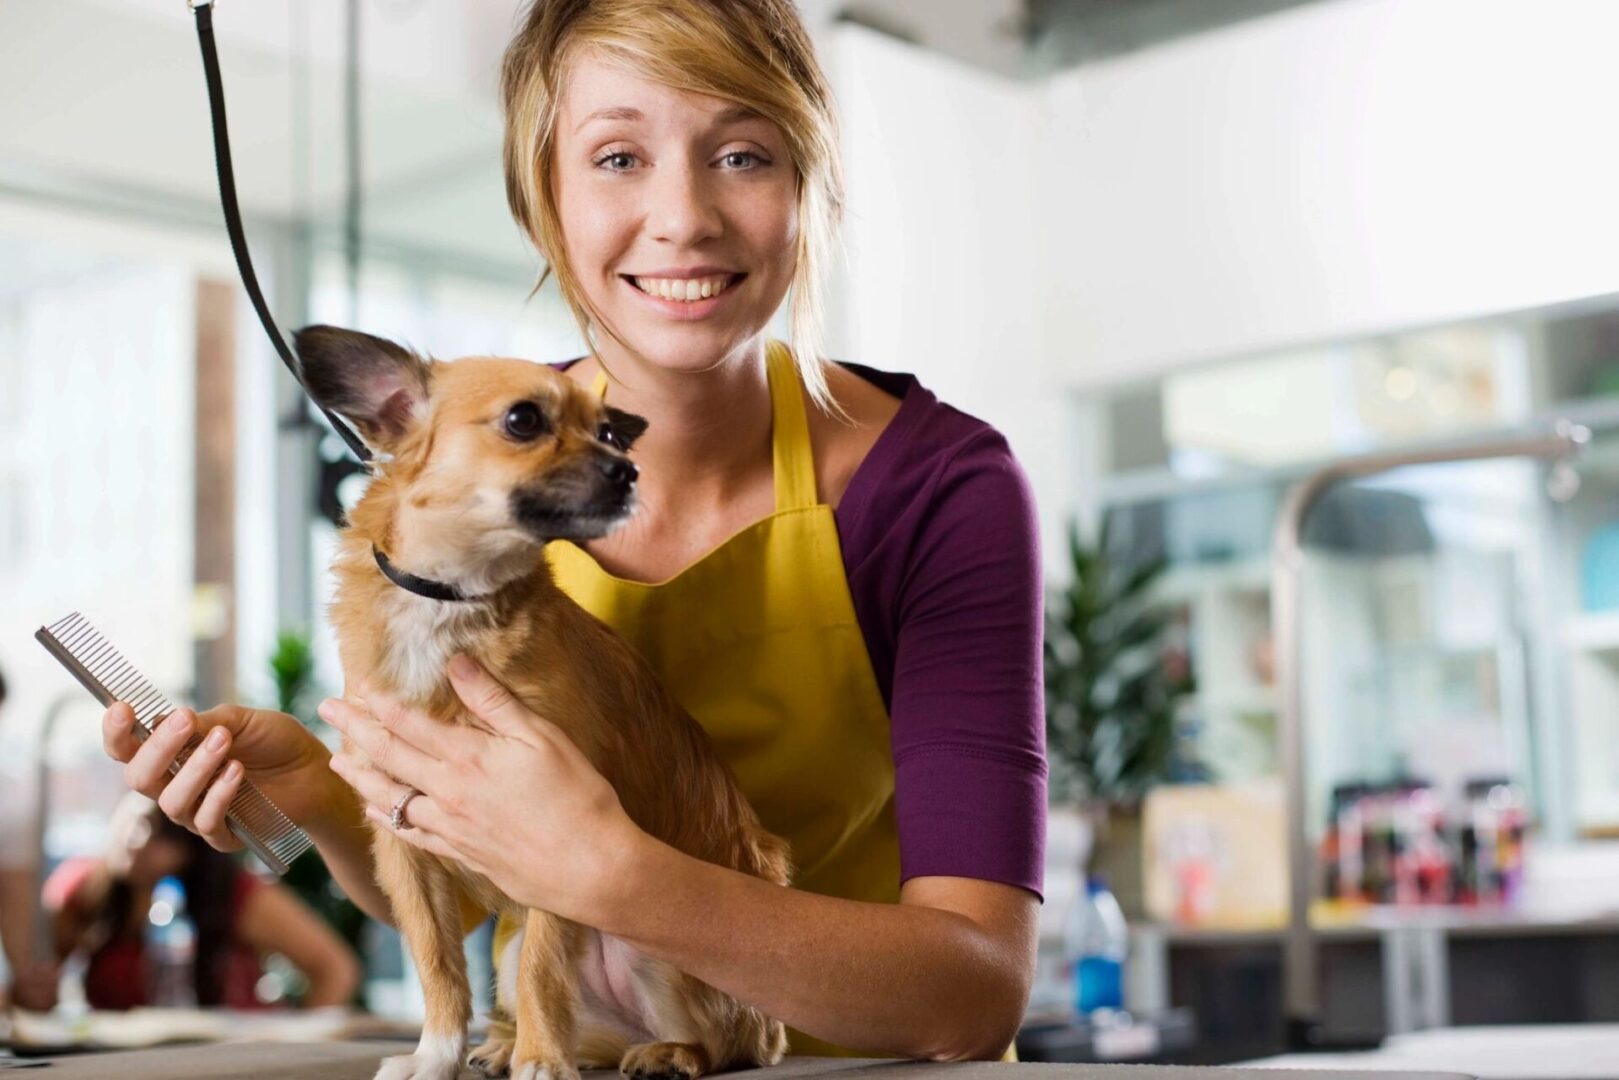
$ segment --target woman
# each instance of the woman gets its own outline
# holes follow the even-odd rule
[[[89,955],[84,994],[92,1008],[121,1010],[158,1003],[153,968],[145,952],[145,935],[155,887],[166,877],[177,878],[185,891],[186,913],[195,927],[192,987],[197,1005],[245,1009],[263,1007],[255,989],[263,973],[259,958],[272,952],[285,956],[309,981],[301,1003],[308,1007],[348,1004],[357,988],[361,969],[351,949],[313,912],[285,887],[260,881],[237,862],[163,816],[142,796],[130,795],[114,813],[107,857],[68,859],[47,880],[44,899],[54,921],[57,954],[62,957],[81,951]]]
[[[386,918],[357,817],[381,820],[408,794],[406,839],[463,860],[520,900],[616,935],[785,1021],[796,1053],[856,1051],[938,1059],[997,1058],[1009,1046],[1025,1004],[1034,961],[1044,823],[1039,567],[1032,499],[1003,439],[989,427],[941,404],[911,378],[820,361],[814,345],[820,281],[842,199],[830,94],[789,0],[541,0],[528,11],[503,68],[509,200],[595,348],[566,372],[652,422],[636,449],[643,508],[608,539],[547,550],[562,588],[634,642],[711,735],[768,827],[793,843],[796,888],[784,890],[686,857],[647,838],[628,821],[609,786],[545,719],[527,714],[476,665],[451,665],[458,694],[486,731],[446,730],[377,697],[362,710],[333,699],[320,711],[378,764],[371,769],[340,753],[329,764],[353,787],[320,782],[328,758],[309,735],[276,714],[228,708],[176,719],[137,751],[125,709],[108,710],[106,740],[136,788],[157,795],[165,811],[223,847],[232,843],[220,820],[243,769],[314,836],[341,883],[372,913]],[[164,767],[195,727],[225,729],[230,745],[197,756],[165,787]],[[792,347],[766,345],[765,328],[792,287]]]

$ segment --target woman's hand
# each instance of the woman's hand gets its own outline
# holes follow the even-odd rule
[[[454,725],[437,721],[361,684],[357,692],[364,709],[335,698],[321,703],[320,716],[345,733],[359,753],[347,750],[332,757],[331,768],[351,784],[367,804],[366,815],[387,828],[392,807],[413,787],[421,793],[409,801],[405,816],[409,827],[395,832],[401,839],[434,853],[458,860],[486,877],[519,903],[591,925],[643,834],[625,813],[615,791],[560,729],[522,706],[505,687],[467,657],[456,657],[450,664],[451,683],[472,720]]]
[[[296,824],[307,828],[356,818],[354,805],[343,786],[332,782],[326,765],[330,754],[317,737],[289,714],[225,704],[198,714],[188,709],[176,710],[142,743],[134,736],[134,714],[128,704],[116,703],[103,714],[103,734],[106,753],[123,763],[128,786],[156,800],[161,810],[174,821],[200,835],[220,851],[235,851],[243,847],[226,826],[225,815],[245,775]],[[203,742],[172,778],[167,771],[194,733],[203,735]]]

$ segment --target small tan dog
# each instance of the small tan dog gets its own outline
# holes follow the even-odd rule
[[[311,394],[321,405],[351,420],[375,449],[392,456],[351,514],[335,565],[338,587],[331,613],[348,685],[365,680],[451,724],[461,722],[461,708],[444,672],[449,657],[461,651],[477,659],[526,706],[559,726],[615,788],[628,815],[651,835],[690,855],[785,885],[789,874],[786,843],[766,831],[697,723],[676,703],[633,649],[558,589],[541,554],[545,541],[601,537],[633,511],[636,471],[625,453],[646,421],[609,407],[553,369],[526,361],[478,358],[429,363],[391,342],[357,332],[316,325],[295,334]],[[483,877],[377,829],[373,835],[379,876],[421,975],[427,1007],[423,1034],[415,1054],[384,1060],[377,1080],[451,1080],[465,1059],[471,996],[461,947],[466,930],[491,912],[524,915],[524,934],[505,955],[497,1002],[516,1027],[502,1026],[471,1058],[482,1071],[527,1080],[566,1080],[580,1067],[612,1067],[632,1077],[691,1078],[716,1069],[778,1062],[786,1047],[783,1025],[668,965],[635,953],[619,941],[542,911],[521,909]]]

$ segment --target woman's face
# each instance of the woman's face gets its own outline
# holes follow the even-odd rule
[[[793,275],[798,227],[796,171],[778,126],[725,100],[679,91],[644,79],[585,50],[570,63],[561,101],[555,143],[555,186],[568,260],[590,303],[632,348],[659,368],[696,372],[715,366],[755,340],[782,302]],[[602,347],[612,351],[611,338],[601,336]]]

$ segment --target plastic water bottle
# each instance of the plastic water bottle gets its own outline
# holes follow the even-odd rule
[[[1123,968],[1128,950],[1128,928],[1117,901],[1099,877],[1089,877],[1082,895],[1077,898],[1068,915],[1064,933],[1064,956],[1069,967],[1076,1011],[1086,1015],[1105,1009],[1123,1009]]]
[[[189,1009],[196,1006],[194,963],[196,948],[195,926],[187,911],[184,887],[176,877],[164,877],[154,887],[144,935],[144,943],[151,993],[150,1005]]]

